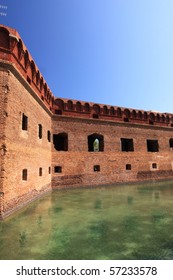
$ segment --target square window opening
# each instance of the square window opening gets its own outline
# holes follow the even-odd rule
[[[159,150],[158,140],[147,140],[147,151],[150,152],[158,152]]]
[[[100,165],[94,165],[94,169],[93,167],[94,171],[95,172],[100,172]]]
[[[157,164],[156,163],[152,163],[152,169],[157,169]]]
[[[149,124],[152,125],[154,125],[154,122],[151,120],[149,120]]]
[[[55,110],[55,114],[60,115],[62,115],[62,110]]]
[[[126,170],[131,170],[131,164],[126,164]]]
[[[99,117],[98,114],[93,114],[92,117],[96,119],[100,118]]]
[[[121,150],[124,152],[133,152],[134,150],[134,148],[133,139],[121,138]]]
[[[124,122],[129,122],[129,118],[124,118]]]
[[[57,173],[62,173],[62,166],[55,166],[54,168],[54,172]]]

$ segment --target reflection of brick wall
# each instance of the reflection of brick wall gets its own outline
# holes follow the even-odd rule
[[[173,158],[172,147],[169,140],[173,138],[173,115],[166,113],[148,112],[93,103],[54,97],[19,35],[14,29],[4,27],[0,25],[0,154],[0,218],[8,215],[44,193],[50,189],[101,185],[145,180],[173,178]],[[88,141],[94,141],[95,136],[99,139],[100,143],[99,149],[104,151],[94,152],[88,151]],[[147,152],[147,138],[152,143],[158,142],[159,152]],[[58,145],[56,150],[53,143],[53,139],[59,141],[66,141],[66,144]],[[126,151],[121,151],[121,138],[125,138]],[[22,127],[22,118],[23,114],[28,125]],[[27,171],[22,178],[22,170]],[[38,134],[38,126],[42,131]],[[53,138],[53,134],[60,135]]]

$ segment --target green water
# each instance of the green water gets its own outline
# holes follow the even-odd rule
[[[86,189],[81,189],[61,191],[54,191],[43,198],[31,204],[26,208],[0,223],[0,260],[13,259],[59,259],[63,260],[72,259],[101,259],[105,260],[118,259],[122,260],[129,259],[150,259],[154,260],[163,259],[173,259],[173,181],[161,183],[148,183],[144,185],[126,185]]]

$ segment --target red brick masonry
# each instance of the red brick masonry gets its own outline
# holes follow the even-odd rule
[[[0,165],[0,218],[3,218],[50,190],[58,188],[79,187],[111,184],[124,182],[165,179],[173,178],[173,114],[131,109],[61,98],[55,98],[16,30],[0,25],[0,148],[1,152]],[[95,139],[99,143],[97,149],[93,148]]]

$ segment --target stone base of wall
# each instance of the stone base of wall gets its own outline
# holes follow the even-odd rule
[[[155,171],[147,171],[131,172],[130,176],[125,174],[121,176],[121,174],[118,175],[120,175],[117,181],[113,176],[101,175],[102,174],[95,176],[89,174],[77,175],[53,176],[52,180],[52,189],[62,189],[69,188],[86,187],[90,187],[106,185],[111,185],[125,183],[133,183],[144,182],[153,181],[168,180],[172,180],[173,178],[173,171],[171,170],[157,170]]]
[[[171,170],[157,170],[153,171],[139,171],[137,174],[137,179],[143,180],[147,180],[156,179],[156,180],[162,178],[173,178],[173,171]]]
[[[5,202],[5,194],[3,200],[3,202],[1,198],[1,207],[0,216],[0,220],[2,220],[9,216],[13,213],[28,205],[30,203],[46,194],[48,192],[52,190],[51,188],[51,184],[49,184],[44,186],[43,186],[41,190],[37,191],[38,190],[33,190],[30,192],[29,192],[26,194],[16,198],[8,202]]]

